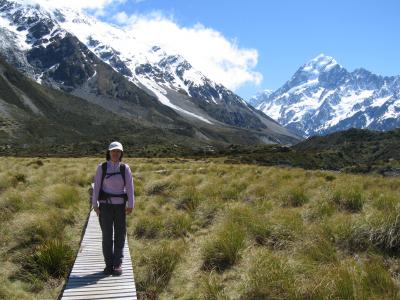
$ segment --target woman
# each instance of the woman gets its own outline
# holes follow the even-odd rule
[[[132,174],[129,165],[121,163],[123,155],[123,148],[121,143],[115,141],[110,144],[106,153],[106,162],[98,165],[94,181],[94,187],[92,199],[92,205],[98,216],[102,233],[102,250],[106,266],[103,272],[106,275],[122,275],[122,262],[126,231],[126,214],[131,214],[134,206],[134,186]],[[112,239],[113,231],[114,226],[114,252],[113,249],[113,241]]]

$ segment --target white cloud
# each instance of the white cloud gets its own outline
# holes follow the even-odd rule
[[[245,83],[259,84],[262,79],[262,75],[254,70],[257,64],[258,57],[258,53],[256,49],[239,48],[236,40],[229,40],[219,32],[212,28],[208,28],[201,24],[197,24],[192,27],[185,27],[181,26],[170,16],[166,16],[159,12],[154,12],[148,15],[133,15],[129,16],[124,12],[120,12],[113,17],[113,20],[123,25],[125,29],[131,31],[137,39],[149,44],[158,45],[168,52],[178,53],[184,57],[197,69],[211,79],[233,90],[237,89]]]
[[[116,14],[113,18],[117,23],[121,24],[125,24],[129,20],[129,16],[124,12],[120,12]]]
[[[128,16],[126,12],[121,11],[110,17],[114,22],[119,24],[125,29],[132,32],[137,39],[147,44],[158,45],[170,53],[176,53],[181,55],[206,76],[215,81],[224,85],[230,89],[235,90],[247,83],[258,85],[262,80],[262,75],[254,70],[258,60],[258,50],[239,47],[236,39],[228,39],[215,29],[209,28],[199,23],[191,27],[182,26],[171,16],[167,16],[161,12],[155,11],[146,15],[135,14]],[[16,0],[33,4],[37,3],[48,8],[57,8],[64,7],[91,10],[91,14],[97,17],[106,17],[115,12],[119,5],[127,1],[136,4],[147,0],[30,0]]]

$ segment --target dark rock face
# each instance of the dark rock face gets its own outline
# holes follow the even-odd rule
[[[91,52],[74,37],[67,33],[64,38],[55,40],[45,48],[41,46],[33,48],[28,52],[27,56],[29,63],[41,71],[46,73],[48,77],[68,87],[76,87],[87,81],[95,72],[94,63],[95,65],[95,55]]]

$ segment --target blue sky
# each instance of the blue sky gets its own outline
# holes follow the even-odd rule
[[[380,75],[400,75],[400,41],[399,37],[400,21],[400,1],[388,0],[374,1],[370,0],[338,1],[294,1],[271,1],[253,0],[241,1],[213,0],[192,1],[174,0],[128,0],[124,1],[118,0],[106,6],[100,18],[107,21],[117,23],[115,14],[123,12],[128,16],[150,16],[154,14],[167,18],[182,28],[192,28],[199,24],[220,33],[224,38],[240,49],[248,49],[256,52],[256,59],[246,65],[247,71],[262,75],[248,80],[244,79],[235,85],[234,91],[246,99],[258,91],[268,88],[276,89],[286,82],[302,64],[321,53],[334,57],[342,65],[351,71],[360,66]]]

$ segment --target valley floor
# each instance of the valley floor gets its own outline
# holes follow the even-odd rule
[[[230,163],[224,157],[193,159],[177,158],[128,158],[123,160],[132,168],[135,188],[135,209],[128,219],[128,238],[139,299],[395,299],[400,297],[400,261],[397,250],[400,246],[400,178],[375,175],[358,175],[336,172]],[[0,299],[57,299],[74,260],[89,207],[88,189],[97,166],[103,159],[98,157],[78,158],[24,158],[0,157]]]

